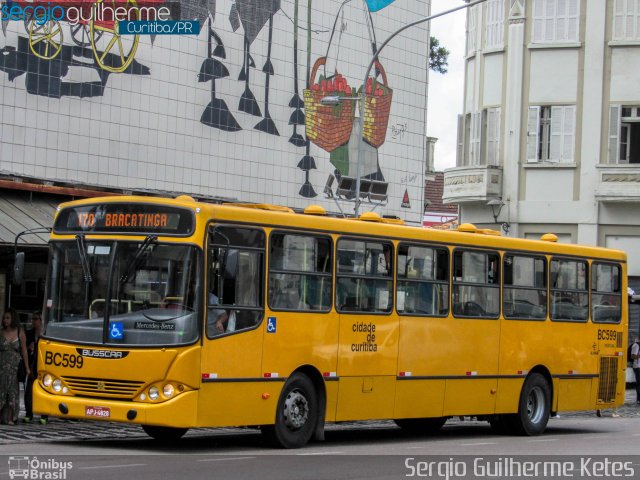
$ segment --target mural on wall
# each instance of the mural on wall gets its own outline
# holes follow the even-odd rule
[[[200,39],[206,35],[206,52],[202,51],[203,41],[193,41],[202,58],[199,70],[192,72],[196,83],[210,83],[210,100],[198,112],[200,123],[231,135],[244,131],[255,131],[257,135],[266,134],[301,150],[290,162],[303,174],[298,194],[302,198],[316,198],[318,186],[325,199],[351,202],[355,200],[357,168],[360,167],[360,201],[371,204],[387,203],[389,186],[380,163],[381,148],[385,144],[393,98],[390,76],[380,58],[364,86],[360,79],[341,73],[341,66],[353,61],[353,57],[342,59],[341,54],[350,47],[343,42],[343,34],[349,27],[368,40],[372,54],[377,49],[376,30],[372,13],[389,6],[393,9],[393,0],[353,0],[353,5],[359,4],[363,21],[354,24],[344,19],[344,9],[352,0],[337,3],[332,26],[315,26],[313,0],[227,0],[180,0],[171,6],[172,18],[201,21]],[[72,97],[89,98],[105,96],[109,77],[114,74],[145,76],[153,74],[154,66],[147,55],[141,64],[135,57],[141,39],[138,35],[119,35],[116,22],[105,21],[66,26],[64,21],[50,20],[43,25],[31,20],[24,22],[25,35],[18,33],[17,48],[6,43],[0,50],[0,69],[11,83],[24,75],[26,91],[30,94],[52,98]],[[271,90],[276,84],[279,91],[287,89],[290,95],[285,118],[280,107],[274,115],[270,109]],[[310,173],[318,168],[313,151],[326,153],[321,161],[330,163],[328,178],[314,187]],[[276,48],[281,59],[285,55],[292,71],[277,71],[272,60]],[[275,28],[291,32],[287,43],[274,41]],[[229,49],[225,46],[236,41],[234,36],[242,36],[242,50]],[[338,96],[337,105],[322,104],[321,99],[329,95]],[[364,104],[363,132],[359,131],[359,109],[361,100]],[[230,100],[230,91],[241,91],[236,104]],[[281,135],[277,123],[288,125],[291,130]],[[365,67],[371,56],[360,55],[361,67]],[[256,91],[256,80],[261,73],[265,79],[259,83],[262,89]],[[267,48],[254,49],[257,38]],[[158,40],[156,36],[151,36],[151,49]],[[7,23],[3,22],[3,31],[7,36]],[[70,75],[71,71],[79,69],[84,72]],[[329,57],[335,64],[329,71]],[[226,11],[219,10],[224,2]]]

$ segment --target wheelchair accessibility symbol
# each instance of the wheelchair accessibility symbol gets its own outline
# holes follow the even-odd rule
[[[267,324],[267,333],[276,333],[276,317],[268,317]]]
[[[112,340],[122,340],[123,338],[123,332],[124,328],[122,322],[111,322],[109,328],[109,339]]]

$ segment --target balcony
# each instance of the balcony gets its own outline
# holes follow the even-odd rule
[[[634,164],[632,165],[603,165],[597,167],[598,177],[595,194],[596,200],[604,202],[640,202],[640,164]]]
[[[444,180],[443,203],[460,203],[485,202],[490,199],[502,196],[502,168],[497,166],[471,166],[457,167],[445,170],[444,175]]]

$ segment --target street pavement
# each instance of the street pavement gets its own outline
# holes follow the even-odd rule
[[[36,420],[28,424],[21,422],[24,415],[24,406],[22,405],[19,424],[11,426],[7,425],[0,425],[0,445],[4,445],[39,442],[63,441],[102,440],[124,438],[131,439],[136,437],[148,438],[139,425],[99,421],[80,421],[51,417],[46,425],[42,425]],[[640,417],[640,405],[636,405],[635,389],[626,389],[626,400],[624,405],[615,410],[609,409],[600,411],[601,418],[621,418]],[[201,428],[188,431],[187,436],[216,436],[235,435],[247,429],[231,428]],[[566,418],[585,417],[597,417],[597,411],[583,411],[579,412],[563,412],[553,421],[561,421]],[[382,428],[396,426],[392,421],[357,422],[360,429],[366,423],[372,428]],[[350,423],[342,423],[337,425],[327,424],[327,430],[345,429],[352,428],[354,424]],[[448,421],[446,425],[457,424],[462,421],[470,423],[475,421],[467,419],[453,418]]]

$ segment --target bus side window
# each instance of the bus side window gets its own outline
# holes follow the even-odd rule
[[[621,319],[621,308],[622,296],[620,280],[621,276],[621,265],[607,264],[596,262],[592,263],[592,318],[595,323],[620,323]]]
[[[265,237],[263,230],[241,227],[218,226],[210,228],[209,243],[209,265],[207,293],[207,316],[206,333],[209,338],[226,333],[235,332],[255,327],[260,323],[264,314],[263,284]]]
[[[442,299],[448,299],[449,287],[448,283],[449,279],[448,269],[449,263],[449,255],[448,250],[416,245],[400,244],[398,248],[397,299],[397,311],[401,314],[440,316],[445,314],[448,310],[448,302]]]
[[[454,257],[453,307],[454,316],[470,318],[498,318],[500,311],[500,305],[499,300],[500,296],[499,261],[499,255],[493,252],[466,250],[455,250]]]
[[[390,313],[393,305],[393,245],[389,242],[374,241],[367,239],[352,239],[340,238],[337,245],[338,267],[336,285],[336,303],[338,310],[347,312],[354,311],[380,313]]]
[[[552,279],[556,274],[556,279],[555,283],[551,285],[550,293],[551,307],[551,319],[558,321],[570,321],[587,322],[589,315],[589,295],[587,285],[588,266],[586,261],[560,258],[553,258],[550,263],[550,272]]]

